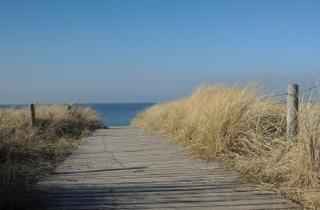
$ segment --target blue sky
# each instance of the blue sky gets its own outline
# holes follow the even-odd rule
[[[189,94],[195,87],[205,83],[245,84],[252,81],[260,83],[269,90],[274,92],[285,90],[287,82],[298,82],[304,86],[312,85],[320,79],[320,1],[270,0],[266,1],[250,0],[99,0],[92,1],[84,0],[58,0],[54,1],[44,0],[16,0],[8,1],[0,0],[0,103],[29,103],[33,101],[44,103],[85,102],[128,102],[159,101],[171,99]]]

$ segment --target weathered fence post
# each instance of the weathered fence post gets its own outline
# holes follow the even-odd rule
[[[72,109],[72,105],[71,104],[67,104],[66,106],[68,111],[70,111]]]
[[[297,135],[298,133],[298,121],[299,101],[299,85],[297,84],[289,84],[288,88],[287,107],[287,136],[289,140],[293,140]]]
[[[31,121],[32,127],[35,127],[36,125],[36,116],[35,105],[33,104],[30,105],[31,117]]]

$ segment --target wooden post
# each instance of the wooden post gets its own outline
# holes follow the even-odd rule
[[[35,105],[33,104],[30,105],[31,117],[31,121],[32,127],[35,127],[36,125],[36,118]]]
[[[297,135],[298,133],[298,121],[299,101],[299,85],[297,84],[289,84],[288,88],[287,107],[287,136],[289,140],[293,140]]]
[[[72,105],[71,104],[67,104],[67,109],[69,112],[72,108]]]

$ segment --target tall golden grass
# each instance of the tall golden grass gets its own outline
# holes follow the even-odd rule
[[[36,113],[37,119],[35,128],[31,124],[31,117],[30,110],[26,108],[16,109],[0,109],[0,209],[18,209],[24,207],[19,201],[19,196],[22,196],[40,177],[44,176],[52,170],[58,162],[64,159],[79,143],[79,138],[102,126],[97,114],[93,109],[82,107],[74,107],[70,109],[62,105],[52,105],[50,106],[36,106]]]
[[[299,114],[300,126],[299,134],[295,140],[286,140],[286,106],[269,99],[262,99],[254,87],[241,88],[237,87],[214,86],[200,87],[189,97],[176,101],[155,105],[137,116],[131,123],[135,126],[144,128],[147,132],[158,132],[171,137],[188,148],[196,156],[209,160],[219,158],[223,159],[242,173],[244,177],[281,191],[291,198],[302,203],[307,207],[315,209],[320,207],[320,189],[319,185],[320,171],[320,107],[316,104],[302,103]]]

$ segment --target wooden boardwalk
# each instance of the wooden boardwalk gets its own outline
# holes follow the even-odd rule
[[[212,162],[208,163],[204,161],[191,159],[186,153],[182,147],[168,141],[159,136],[148,136],[140,129],[125,127],[119,127],[106,130],[99,130],[92,136],[86,139],[77,151],[72,155],[59,167],[53,175],[40,182],[36,187],[41,192],[43,205],[50,209],[98,210],[109,209],[201,209],[228,210],[248,210],[301,209],[297,205],[283,198],[274,192],[257,190],[254,185],[242,183],[237,173],[226,169],[218,162]]]

